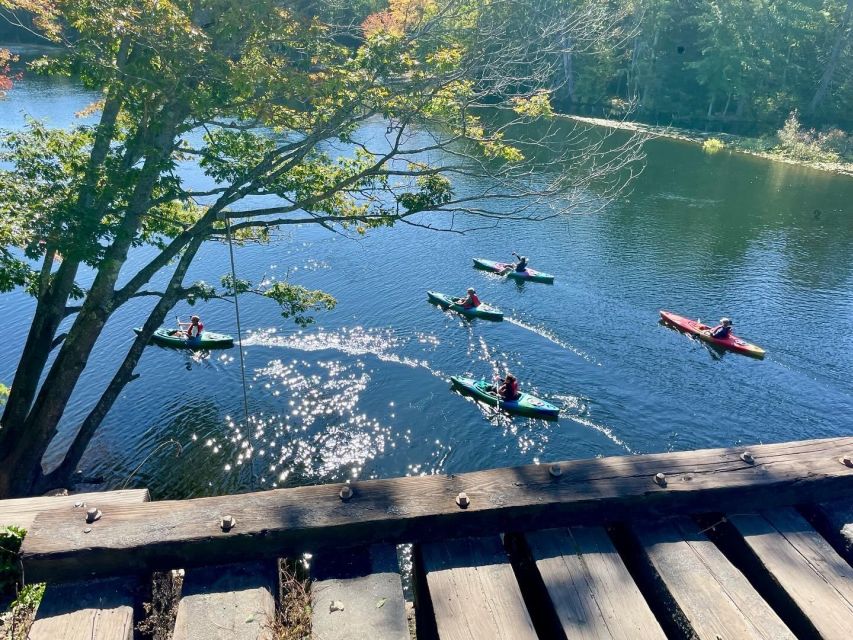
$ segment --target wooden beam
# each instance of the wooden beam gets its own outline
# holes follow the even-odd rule
[[[633,523],[631,527],[652,567],[678,608],[672,612],[677,624],[689,623],[693,636],[702,640],[716,640],[723,638],[794,640],[795,636],[756,591],[747,579],[699,529],[693,521],[687,518],[675,518],[671,520]]]
[[[419,549],[425,578],[425,582],[439,640],[536,640],[537,636],[510,563],[498,536],[483,538],[454,539],[424,545]]]
[[[56,585],[49,584],[38,608],[35,620],[28,635],[29,640],[132,640],[134,627],[133,608],[139,585],[135,580],[112,579]]]
[[[37,514],[48,511],[54,511],[75,512],[79,514],[85,513],[86,507],[90,505],[102,509],[123,504],[140,504],[149,500],[149,494],[147,489],[132,489],[111,491],[74,494],[63,496],[50,496],[16,499],[0,500],[0,526],[14,526],[30,530]]]
[[[189,570],[185,574],[172,640],[272,640],[275,611],[275,600],[278,582],[275,562],[218,566]]]
[[[730,520],[763,567],[787,594],[816,630],[821,638],[830,639],[848,638],[853,624],[853,570],[803,517],[792,508],[768,511],[753,515],[732,515]]]
[[[313,557],[311,570],[314,580],[311,586],[312,613],[311,634],[313,640],[410,640],[403,590],[396,551],[393,545],[376,545],[371,548],[322,553]]]
[[[525,537],[531,556],[565,638],[591,640],[633,640],[640,637],[649,640],[665,640],[665,635],[603,527],[572,527],[568,529],[546,530],[528,533]]]
[[[437,540],[451,536],[484,535],[506,531],[551,528],[568,524],[593,524],[653,513],[741,510],[748,507],[834,499],[853,490],[853,470],[839,462],[839,456],[853,449],[853,437],[751,446],[752,462],[741,460],[742,448],[590,459],[561,463],[562,475],[554,478],[545,464],[444,476],[411,477],[355,483],[353,497],[343,502],[339,496],[340,485],[315,486],[182,501],[167,501],[111,508],[86,534],[80,514],[65,512],[39,514],[22,547],[24,567],[31,578],[37,580],[196,566],[216,562],[235,562],[288,555],[334,547]],[[221,515],[234,515],[237,525],[225,532],[221,527]],[[454,500],[464,490],[471,502],[464,510]],[[656,473],[666,474],[664,487],[654,481]]]

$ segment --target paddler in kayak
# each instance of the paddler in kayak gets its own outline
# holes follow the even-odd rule
[[[526,256],[522,256],[512,251],[512,255],[516,257],[518,261],[515,266],[515,272],[526,272],[528,265],[528,260]]]
[[[187,339],[187,341],[192,343],[200,341],[204,326],[201,322],[199,316],[193,315],[189,323],[177,321],[180,328],[176,333],[176,335],[184,335]]]
[[[466,309],[473,309],[480,306],[481,303],[473,288],[467,288],[467,296],[464,298],[459,298],[454,301],[461,306]]]
[[[493,392],[497,392],[503,401],[512,401],[517,400],[520,396],[520,390],[519,383],[516,377],[507,371],[505,378],[501,379],[501,384],[496,389],[494,385],[490,385],[489,390]]]
[[[720,324],[712,328],[710,328],[708,332],[711,337],[718,339],[726,339],[731,335],[732,323],[731,319],[725,317],[720,319]]]

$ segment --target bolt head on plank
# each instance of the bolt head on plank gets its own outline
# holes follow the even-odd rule
[[[225,532],[226,532],[235,527],[237,522],[235,518],[231,515],[225,515],[221,517],[220,528]]]
[[[664,488],[667,484],[666,474],[659,472],[655,474],[654,479],[655,483]]]
[[[754,458],[750,452],[748,451],[744,451],[746,452],[741,453],[740,457],[744,462],[748,464],[752,464],[755,462]]]
[[[853,468],[853,457],[852,457],[848,455],[841,458],[840,457],[840,462],[845,466]]]
[[[342,501],[347,501],[352,498],[354,494],[352,488],[348,485],[344,485],[339,492],[339,496]]]
[[[560,464],[552,464],[549,468],[549,473],[552,477],[557,478],[562,475],[562,470]]]
[[[465,509],[470,505],[470,500],[465,492],[460,492],[457,496],[455,500],[456,503],[460,508]]]
[[[89,507],[86,512],[86,523],[92,523],[100,519],[102,515],[101,511],[95,507]]]

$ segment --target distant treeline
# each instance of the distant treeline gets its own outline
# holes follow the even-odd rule
[[[593,47],[581,42],[568,42],[559,74],[554,79],[556,107],[565,112],[604,117],[629,117],[653,123],[751,135],[777,131],[795,110],[802,125],[821,129],[837,127],[853,133],[853,0],[531,0],[531,10],[538,15],[553,12],[562,16],[599,11],[603,1],[618,22],[609,39],[595,38]],[[435,0],[293,0],[294,6],[339,24],[359,25],[367,17],[392,5],[410,6],[435,4]],[[0,19],[0,42],[34,42],[37,37]]]
[[[839,127],[853,132],[853,49],[851,31],[853,0],[614,0],[624,5],[621,33],[625,36],[610,47],[567,55],[563,67],[566,74],[556,98],[564,111],[616,117],[633,108],[631,117],[656,123],[725,131],[750,135],[778,130],[792,111],[797,110],[802,123],[814,127]]]

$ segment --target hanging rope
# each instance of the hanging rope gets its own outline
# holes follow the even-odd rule
[[[249,422],[249,415],[248,398],[242,338],[240,315],[238,297],[238,288],[234,255],[230,222],[230,218],[224,217],[226,229],[226,234],[229,250],[230,263],[234,298],[238,345],[240,360],[240,366],[243,400],[244,416],[247,433],[250,429]],[[251,483],[253,489],[254,487],[254,451],[252,451],[251,462]]]

